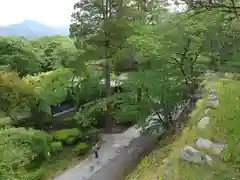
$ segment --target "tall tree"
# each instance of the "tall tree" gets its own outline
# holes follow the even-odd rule
[[[84,59],[84,61],[95,60],[104,60],[105,62],[104,68],[105,80],[105,89],[106,97],[110,97],[112,93],[111,90],[111,79],[110,75],[112,70],[112,66],[111,66],[119,51],[126,46],[126,39],[131,33],[130,22],[134,19],[130,17],[131,13],[130,8],[122,1],[118,1],[108,0],[104,1],[98,0],[93,0],[91,1],[81,1],[75,4],[75,12],[73,13],[73,17],[74,23],[71,25],[70,30],[71,37],[75,40],[76,47],[84,49],[84,52],[81,59]],[[110,107],[108,103],[106,103],[105,111],[107,120],[109,116]]]

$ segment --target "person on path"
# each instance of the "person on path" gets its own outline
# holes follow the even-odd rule
[[[101,143],[99,142],[100,141],[96,142],[94,146],[92,148],[92,152],[94,156],[94,157],[97,161],[97,165],[99,162],[99,153],[98,153],[101,147]]]

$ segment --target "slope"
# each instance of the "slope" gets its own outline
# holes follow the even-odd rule
[[[189,118],[189,120],[181,135],[178,135],[169,141],[170,138],[165,141],[160,143],[159,148],[143,160],[132,174],[127,177],[128,180],[160,180],[164,179],[168,180],[221,180],[240,179],[239,167],[240,167],[240,104],[240,82],[236,80],[225,78],[220,79],[215,76],[212,76],[207,79],[204,91],[204,98],[198,101],[196,109],[192,113]],[[190,146],[204,155],[205,155],[202,162],[195,163],[190,161],[183,160],[183,148],[189,146]],[[219,98],[219,104],[213,108],[213,106],[209,106],[209,89],[214,88],[217,98]],[[210,142],[210,141],[214,143],[219,142],[225,145],[223,151],[224,152],[215,153],[213,146],[210,148],[206,146],[206,142]],[[199,122],[201,122],[203,117],[209,117],[209,122],[205,123],[205,127],[200,128]],[[189,152],[188,156],[195,156],[193,152]]]

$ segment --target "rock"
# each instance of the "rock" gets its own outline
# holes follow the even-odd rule
[[[224,151],[225,147],[225,144],[217,143],[213,143],[211,148],[212,148],[213,153],[216,154],[220,154]]]
[[[214,94],[216,92],[214,88],[211,88],[209,91],[210,94]]]
[[[200,164],[204,164],[206,161],[205,157],[205,153],[201,152],[194,148],[190,146],[186,146],[181,150],[180,157],[181,159],[194,163]]]
[[[210,122],[210,117],[206,116],[202,118],[197,125],[197,127],[201,129],[205,129]]]
[[[219,104],[219,100],[217,99],[215,100],[210,100],[207,104],[208,107],[212,109],[216,109],[216,108]]]
[[[162,163],[166,165],[170,163],[169,162],[168,158],[165,158],[165,160],[164,158],[162,162],[164,162]]]
[[[207,115],[209,111],[212,111],[210,110],[212,109],[208,108],[204,110],[204,114]]]
[[[196,142],[196,147],[200,149],[208,149],[212,147],[213,143],[213,142],[207,139],[199,138]]]
[[[211,166],[212,165],[212,161],[213,161],[211,157],[209,155],[205,155],[205,157],[207,164]]]
[[[212,94],[211,93],[208,97],[209,100],[213,101],[218,99],[218,97],[216,95]]]
[[[225,147],[225,145],[220,143],[215,143],[207,139],[199,138],[196,142],[196,147],[200,149],[209,149],[211,150],[213,154],[220,154],[222,151],[223,153],[223,151]]]

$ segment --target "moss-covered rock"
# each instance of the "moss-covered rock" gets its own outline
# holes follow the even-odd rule
[[[68,143],[72,144],[74,142],[78,142],[76,141],[82,139],[83,135],[81,131],[79,129],[75,128],[71,129],[65,129],[57,131],[54,134],[54,139],[57,141],[59,141],[65,144],[70,144]]]
[[[75,147],[74,151],[78,157],[79,156],[86,154],[90,149],[90,146],[86,143],[80,143]]]

